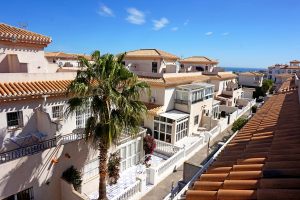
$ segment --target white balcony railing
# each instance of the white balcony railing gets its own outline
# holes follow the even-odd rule
[[[111,199],[114,200],[127,200],[131,198],[137,194],[141,191],[141,181],[139,180],[137,180],[133,185],[124,190],[124,192],[123,192],[117,196]]]
[[[155,140],[156,144],[156,146],[155,151],[159,153],[165,154],[171,156],[173,155],[180,150],[180,148],[169,143],[158,140]]]

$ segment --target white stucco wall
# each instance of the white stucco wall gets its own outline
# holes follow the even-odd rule
[[[157,73],[161,73],[162,71],[162,67],[161,65],[163,64],[160,59],[156,59],[142,60],[129,60],[125,59],[125,64],[127,67],[130,63],[132,65],[129,68],[129,70],[134,71],[139,71],[148,72],[152,73],[152,62],[157,62]]]
[[[19,46],[12,44],[11,45],[5,44],[0,44],[0,52],[2,52],[5,54],[0,54],[0,72],[5,73],[11,72],[14,73],[18,72],[37,73],[44,73],[53,72],[48,67],[48,63],[45,57],[44,56],[44,52],[43,48],[35,47],[29,47]],[[18,58],[18,60],[13,61],[10,65],[7,63],[6,58],[8,54],[16,54]],[[21,62],[22,66],[18,66],[19,64]],[[23,69],[26,68],[28,69]]]
[[[251,76],[239,75],[238,79],[239,85],[247,86],[260,87],[262,86],[263,77],[258,76],[254,77],[256,76]]]

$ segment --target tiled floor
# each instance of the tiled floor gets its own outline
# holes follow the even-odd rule
[[[113,185],[108,185],[107,188],[107,195],[108,199],[111,199],[120,194],[127,188],[133,185],[136,181],[137,170],[138,171],[142,169],[136,166],[134,166],[122,172],[118,181],[117,184]],[[149,163],[152,165],[150,166],[155,166],[163,162],[166,159],[153,155]],[[89,200],[97,200],[98,196],[98,191],[96,191],[92,193],[87,196],[91,199]],[[151,185],[147,186],[150,187],[150,186]]]

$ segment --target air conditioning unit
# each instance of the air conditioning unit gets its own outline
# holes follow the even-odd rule
[[[155,97],[151,97],[150,99],[150,103],[155,103]]]

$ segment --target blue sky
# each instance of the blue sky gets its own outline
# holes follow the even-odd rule
[[[1,2],[1,6],[0,21],[15,26],[21,23],[28,23],[28,29],[46,35],[51,36],[53,40],[52,44],[47,47],[46,51],[60,51],[89,54],[94,50],[98,49],[103,53],[119,53],[125,51],[143,48],[158,48],[175,54],[181,57],[186,57],[196,55],[201,55],[219,59],[221,66],[254,67],[264,67],[277,63],[285,63],[293,59],[300,59],[300,0],[294,0],[162,0],[105,0],[101,1],[95,0],[53,0],[49,1],[27,0],[12,0]]]

